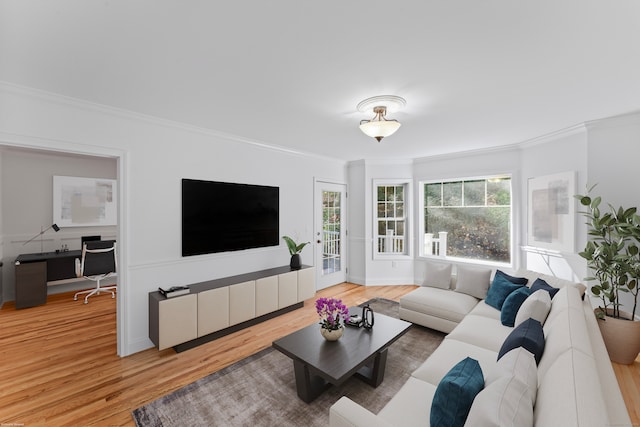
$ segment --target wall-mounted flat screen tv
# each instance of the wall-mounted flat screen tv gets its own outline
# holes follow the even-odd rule
[[[186,179],[182,179],[182,256],[188,256],[241,250],[279,245],[279,187]]]

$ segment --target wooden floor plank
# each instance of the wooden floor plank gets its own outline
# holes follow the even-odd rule
[[[0,311],[0,361],[0,423],[18,423],[30,426],[84,425],[89,426],[135,426],[130,412],[136,408],[270,346],[272,341],[318,320],[314,308],[315,297],[340,297],[346,305],[356,305],[375,297],[397,300],[416,286],[374,286],[366,287],[345,283],[322,290],[312,299],[305,301],[304,307],[196,348],[177,354],[171,349],[160,351],[151,349],[123,358],[116,356],[116,302],[107,295],[92,297],[87,305],[72,299],[73,293],[50,296],[46,305],[20,310],[8,302]],[[613,364],[629,408],[640,408],[640,360],[635,365],[623,366]],[[636,409],[631,414],[634,422],[640,424]]]

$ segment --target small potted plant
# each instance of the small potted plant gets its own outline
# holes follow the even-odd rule
[[[291,268],[296,270],[301,268],[301,262],[300,253],[305,246],[311,242],[306,242],[298,244],[291,238],[288,236],[282,236],[286,243],[291,256],[290,265]]]
[[[349,309],[344,305],[340,299],[322,297],[316,300],[316,310],[321,320],[320,322],[321,328],[320,330],[323,337],[329,341],[335,341],[343,335],[344,329],[344,322],[349,319]]]
[[[600,211],[601,197],[592,197],[587,194],[575,196],[587,210],[581,214],[587,218],[589,240],[584,250],[578,254],[585,259],[593,275],[584,280],[596,282],[591,288],[591,293],[601,301],[601,305],[594,310],[610,359],[615,362],[623,364],[632,364],[640,352],[640,321],[635,321],[640,277],[640,216],[638,216],[636,207],[625,209],[621,206],[617,209],[610,205],[608,209]],[[633,305],[630,313],[621,310],[620,296],[625,293],[632,295]],[[592,186],[587,193],[591,192]]]

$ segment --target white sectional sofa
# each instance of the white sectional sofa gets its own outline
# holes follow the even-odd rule
[[[588,298],[580,298],[586,288],[578,283],[561,280],[529,271],[519,271],[514,275],[529,278],[528,287],[540,276],[552,286],[560,289],[553,299],[543,327],[544,337],[544,351],[537,367],[537,392],[534,399],[532,421],[534,426],[565,427],[631,426],[630,420]],[[374,414],[345,396],[330,408],[330,425],[334,427],[352,426],[429,426],[433,398],[439,383],[451,368],[467,356],[478,361],[485,377],[494,369],[502,344],[514,328],[502,325],[500,311],[467,294],[448,289],[421,287],[401,300],[401,317],[418,324],[450,333],[436,350],[412,375],[398,392],[378,414]]]

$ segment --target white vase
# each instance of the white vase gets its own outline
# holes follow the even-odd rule
[[[339,339],[343,334],[345,328],[341,325],[338,329],[332,330],[321,327],[320,331],[323,337],[328,341],[335,341]]]

